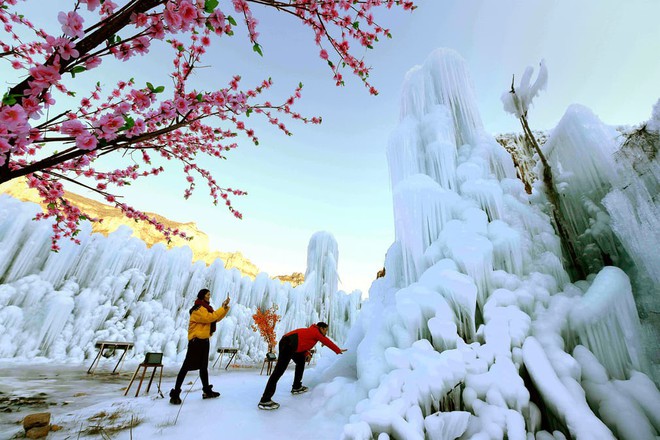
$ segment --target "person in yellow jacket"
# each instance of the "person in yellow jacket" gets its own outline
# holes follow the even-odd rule
[[[181,387],[188,371],[198,370],[203,387],[203,399],[220,397],[220,393],[213,391],[208,379],[209,339],[216,329],[216,322],[224,318],[229,310],[229,295],[224,301],[221,308],[214,311],[210,304],[211,292],[207,289],[201,289],[198,294],[194,305],[190,310],[190,319],[188,333],[188,346],[185,359],[177,377],[175,387],[169,393],[171,404],[181,404]]]

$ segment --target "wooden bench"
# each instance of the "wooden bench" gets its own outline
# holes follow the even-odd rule
[[[215,361],[213,365],[212,364],[212,369],[220,360],[220,367],[222,367],[222,364],[221,359],[223,358],[224,354],[226,354],[230,355],[230,356],[227,363],[225,367],[225,370],[227,370],[229,365],[234,359],[238,351],[238,348],[228,347],[221,347],[217,349],[217,351],[220,355]]]
[[[135,397],[137,397],[141,387],[148,368],[153,368],[153,370],[146,391],[148,393],[154,378],[157,368],[160,368],[160,373],[158,385],[158,392],[162,398],[163,396],[161,389],[163,370],[163,366],[162,361],[163,353],[156,353],[150,352],[145,354],[145,360],[140,364],[138,366],[125,392],[124,396],[127,395],[140,369],[143,368],[143,372],[138,385]]]
[[[127,350],[133,348],[134,344],[133,342],[109,341],[96,341],[95,346],[99,351],[87,372],[89,374],[93,374],[99,362],[102,355],[105,357],[110,357],[117,350],[122,350],[122,353],[111,374],[119,374],[118,367],[120,371],[121,369],[120,363],[122,366]],[[109,353],[105,353],[107,349]]]

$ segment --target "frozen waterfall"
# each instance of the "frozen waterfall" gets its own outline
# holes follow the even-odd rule
[[[322,360],[313,374],[328,409],[343,413],[350,419],[343,432],[344,440],[393,439],[614,439],[652,438],[660,433],[656,414],[660,412],[660,393],[645,373],[639,338],[640,327],[629,278],[620,268],[599,266],[587,279],[571,284],[562,264],[561,246],[537,193],[528,196],[506,151],[483,131],[464,61],[455,52],[440,49],[408,73],[403,86],[400,123],[393,131],[387,150],[394,204],[395,240],[385,257],[386,276],[375,281],[345,344],[351,355]],[[594,199],[602,198],[616,182],[611,166],[616,139],[585,109],[575,107],[563,118],[548,148],[565,177],[584,180],[565,194],[570,200],[570,216],[577,235],[590,228],[594,241],[613,252],[621,250],[612,235],[584,218],[596,208],[580,198],[579,188],[591,188]],[[576,150],[571,155],[561,147],[569,143],[576,149],[602,145],[609,147],[599,156]],[[619,388],[629,389],[625,397],[615,397]],[[642,394],[637,393],[643,383],[647,387]]]
[[[161,244],[149,248],[141,241],[131,237],[131,230],[124,226],[106,237],[92,233],[89,223],[83,223],[79,246],[64,239],[59,253],[50,252],[50,224],[31,220],[40,207],[31,203],[22,202],[0,194],[0,339],[0,358],[45,358],[78,362],[96,355],[94,345],[97,340],[133,341],[135,345],[128,356],[140,358],[148,351],[163,352],[168,361],[181,361],[187,345],[188,311],[201,287],[212,291],[212,304],[220,304],[228,293],[232,299],[232,307],[228,316],[219,323],[217,335],[210,341],[217,346],[239,347],[238,361],[249,363],[260,362],[267,350],[265,342],[250,327],[256,307],[268,308],[275,303],[282,318],[275,329],[278,334],[322,320],[328,320],[334,336],[340,343],[355,319],[360,306],[360,291],[349,294],[337,290],[337,242],[330,233],[316,233],[310,242],[307,271],[309,279],[297,288],[270,278],[262,272],[254,280],[241,276],[237,269],[227,270],[219,259],[208,267],[202,262],[192,263],[192,251],[187,247],[168,250]]]

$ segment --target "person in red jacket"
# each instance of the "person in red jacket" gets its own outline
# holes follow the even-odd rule
[[[279,404],[271,400],[276,390],[277,383],[287,368],[292,359],[296,365],[291,394],[298,394],[306,392],[308,388],[302,385],[302,379],[304,371],[306,358],[310,355],[310,351],[317,342],[319,342],[333,350],[336,354],[341,354],[347,350],[341,349],[328,338],[326,337],[328,330],[328,324],[323,322],[319,322],[307,328],[302,328],[294,330],[284,335],[279,342],[279,351],[278,360],[274,369],[268,381],[265,390],[257,407],[268,410],[279,408]]]

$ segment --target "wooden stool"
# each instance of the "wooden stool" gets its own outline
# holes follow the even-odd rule
[[[270,375],[272,371],[273,365],[273,363],[277,361],[277,357],[275,353],[274,353],[268,352],[270,353],[267,353],[263,363],[260,375],[263,373],[264,368],[267,363],[267,375]]]
[[[144,369],[138,385],[135,397],[139,396],[139,392],[146,374],[147,368],[154,368],[146,390],[148,394],[157,369],[160,367],[160,373],[158,385],[158,393],[162,396],[161,386],[163,370],[163,366],[162,361],[163,353],[147,353],[144,361],[137,368],[124,394],[126,397],[141,367]]]

